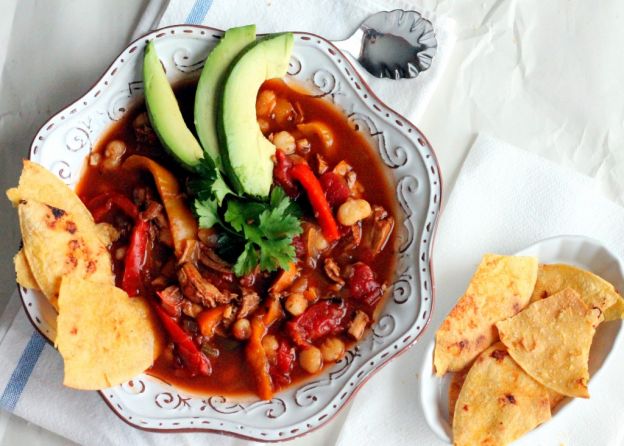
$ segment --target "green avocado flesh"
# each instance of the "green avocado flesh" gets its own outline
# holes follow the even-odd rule
[[[145,97],[149,118],[153,128],[163,146],[187,168],[191,169],[198,164],[203,155],[203,150],[185,123],[177,101],[157,54],[153,42],[150,41],[147,45],[144,58],[143,75]]]
[[[239,53],[247,46],[255,41],[255,24],[234,28],[227,30],[221,40],[208,56],[203,67],[197,87],[194,108],[194,119],[196,131],[202,146],[206,153],[219,165],[219,148],[216,127],[216,115],[217,93],[229,66]]]
[[[259,197],[268,197],[273,177],[273,163],[271,158],[275,152],[275,146],[264,137],[257,122],[255,105],[258,91],[263,82],[268,79],[282,77],[286,74],[294,41],[292,33],[281,33],[267,36],[252,43],[243,50],[231,65],[223,83],[221,96],[218,101],[217,120],[217,130],[222,163],[227,174],[237,192]]]

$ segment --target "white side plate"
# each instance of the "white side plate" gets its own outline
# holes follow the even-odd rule
[[[622,261],[611,251],[598,241],[582,236],[557,236],[540,241],[514,254],[537,256],[540,263],[561,263],[570,264],[591,271],[613,284],[617,290],[624,290],[624,267]],[[422,365],[420,386],[421,402],[427,423],[432,430],[440,439],[451,444],[451,429],[448,413],[448,392],[451,379],[451,373],[437,379],[433,373],[433,358],[434,342],[428,346]],[[610,353],[617,342],[622,342],[621,320],[601,324],[597,330],[593,341],[589,361],[590,378],[589,390],[591,394],[593,383],[602,378],[602,372],[613,359]],[[578,404],[591,403],[591,400],[583,400],[566,398],[554,410],[553,417],[574,417],[575,408]],[[534,445],[548,435],[547,430],[552,420],[546,422],[514,444]]]

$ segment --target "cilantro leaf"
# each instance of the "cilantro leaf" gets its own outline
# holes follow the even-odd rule
[[[258,263],[258,255],[255,248],[253,243],[248,242],[245,246],[243,253],[239,256],[233,268],[234,273],[239,277],[247,274],[253,270]]]
[[[212,158],[206,154],[200,161],[196,167],[197,176],[189,182],[189,187],[200,200],[206,200],[215,199],[220,206],[227,194],[236,195],[227,184],[223,178],[222,174]]]
[[[212,228],[216,224],[222,222],[218,213],[218,205],[216,200],[208,199],[203,200],[196,199],[194,202],[195,211],[199,218],[199,228]]]

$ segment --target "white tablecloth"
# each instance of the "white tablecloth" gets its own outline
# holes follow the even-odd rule
[[[520,148],[539,153],[561,164],[597,178],[605,195],[620,203],[624,203],[624,121],[621,81],[624,77],[624,61],[621,56],[624,28],[620,23],[624,13],[624,3],[618,0],[603,0],[599,3],[580,0],[536,0],[512,1],[432,0],[414,2],[415,7],[421,6],[456,19],[459,36],[450,64],[424,118],[418,124],[436,149],[445,182],[445,195],[451,189],[458,169],[477,132],[487,132]],[[16,182],[19,160],[25,153],[35,131],[52,113],[85,91],[128,41],[146,1],[104,0],[85,2],[54,0],[0,0],[0,189],[5,189]],[[6,201],[0,199],[0,216],[3,232],[0,242],[0,302],[1,309],[13,290],[11,258],[19,242],[16,220]],[[0,417],[0,444],[67,444],[64,440],[3,413]],[[405,363],[416,374],[419,364]],[[334,430],[339,418],[323,429]]]

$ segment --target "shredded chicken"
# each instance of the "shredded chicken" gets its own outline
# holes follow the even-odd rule
[[[345,281],[342,278],[340,274],[340,268],[336,262],[331,258],[326,258],[324,262],[324,270],[326,274],[330,279],[341,287],[344,286]]]
[[[365,328],[369,321],[369,318],[367,314],[357,309],[355,316],[350,325],[348,329],[348,334],[352,336],[356,340],[360,340],[364,333]]]
[[[216,288],[212,283],[203,278],[195,266],[192,263],[188,262],[181,265],[178,271],[178,278],[183,295],[191,301],[211,308],[219,304],[227,304],[237,296],[231,293],[223,293]]]
[[[368,239],[373,256],[378,255],[384,248],[387,243],[394,228],[395,222],[393,217],[389,215],[387,211],[382,206],[374,205],[373,208],[373,220],[374,222],[369,234]]]
[[[191,317],[195,318],[203,309],[202,305],[192,302],[188,299],[184,299],[182,302],[181,306],[182,312],[183,313],[188,316]]]
[[[240,319],[248,317],[252,313],[256,310],[260,303],[260,298],[258,294],[254,291],[250,289],[242,288],[242,297],[240,306],[236,315],[236,319]]]
[[[214,250],[202,244],[200,244],[199,262],[208,268],[209,268],[218,272],[227,273],[231,273],[231,266],[217,255]]]
[[[178,261],[178,264],[181,265],[185,263],[190,263],[194,266],[197,267],[200,254],[200,243],[195,240],[185,240],[183,243],[183,251]]]

